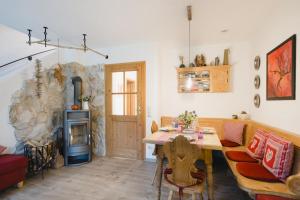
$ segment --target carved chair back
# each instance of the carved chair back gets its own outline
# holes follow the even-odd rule
[[[172,172],[169,176],[170,180],[171,180],[175,183],[182,186],[187,185],[195,184],[198,180],[196,178],[192,176],[192,173],[197,173],[198,171],[196,167],[195,166],[195,162],[202,157],[202,153],[198,146],[195,145],[190,143],[184,136],[180,135],[175,138],[172,142],[169,142],[165,143],[163,148],[166,158],[167,156],[168,162],[168,168],[173,170]]]

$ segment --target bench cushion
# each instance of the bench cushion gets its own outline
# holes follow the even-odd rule
[[[244,128],[245,124],[240,122],[225,122],[224,125],[224,139],[227,140],[237,143],[241,145],[243,144],[243,136]]]
[[[226,151],[226,155],[228,158],[229,159],[233,161],[240,162],[252,162],[256,163],[259,161],[253,158],[245,152],[243,151]]]
[[[236,164],[237,171],[243,176],[248,177],[246,178],[257,180],[269,182],[280,182],[280,180],[265,168],[261,165],[257,163],[250,163],[244,162],[240,162]]]
[[[27,158],[23,156],[19,155],[1,155],[0,158],[0,175],[6,174],[17,170],[23,170],[27,168]]]
[[[290,173],[292,166],[293,157],[294,149],[293,143],[275,135],[271,134],[267,140],[264,155],[263,162],[263,166],[273,174],[281,180],[285,180],[290,174]]]
[[[241,145],[235,142],[233,142],[228,140],[222,139],[224,140],[220,140],[221,143],[223,147],[236,147],[241,146]]]
[[[260,159],[262,160],[264,155],[264,151],[266,142],[268,137],[268,133],[267,133],[260,129],[257,129],[255,132],[255,134],[249,144],[246,151],[247,151],[248,154],[254,158]]]

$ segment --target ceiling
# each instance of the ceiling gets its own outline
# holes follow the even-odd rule
[[[256,29],[262,25],[262,22],[268,15],[280,0],[192,0],[188,1],[182,0],[50,0],[46,1],[36,0],[28,0],[24,1],[12,0],[2,0],[0,10],[0,23],[4,24],[25,33],[27,28],[32,28],[34,37],[43,38],[43,26],[49,26],[49,38],[56,41],[58,37],[62,41],[70,42],[77,45],[82,43],[82,33],[88,33],[87,41],[88,45],[94,48],[117,46],[131,44],[156,42],[161,43],[172,43],[187,44],[188,32],[188,22],[186,14],[186,6],[190,3],[193,7],[193,19],[191,23],[191,27],[192,45],[198,45],[212,43],[220,43],[224,42],[249,40]],[[228,29],[228,32],[222,34],[223,29]]]

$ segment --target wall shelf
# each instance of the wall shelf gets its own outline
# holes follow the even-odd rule
[[[203,93],[224,92],[230,92],[230,73],[231,65],[221,65],[219,66],[215,66],[195,67],[177,68],[178,91],[180,93]]]

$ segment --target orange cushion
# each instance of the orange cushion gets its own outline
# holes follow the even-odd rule
[[[280,182],[280,180],[276,177],[274,175],[261,165],[257,163],[250,163],[244,162],[240,162],[236,164],[237,171],[243,176],[248,177],[246,178],[257,180],[269,182]]]
[[[253,162],[255,163],[259,161],[253,158],[245,152],[243,151],[226,151],[226,155],[230,160],[238,162]]]
[[[255,199],[258,200],[292,200],[292,199],[281,197],[268,195],[258,194]]]
[[[221,142],[222,146],[227,147],[236,147],[241,145],[235,142],[229,141],[231,140],[221,140]]]

